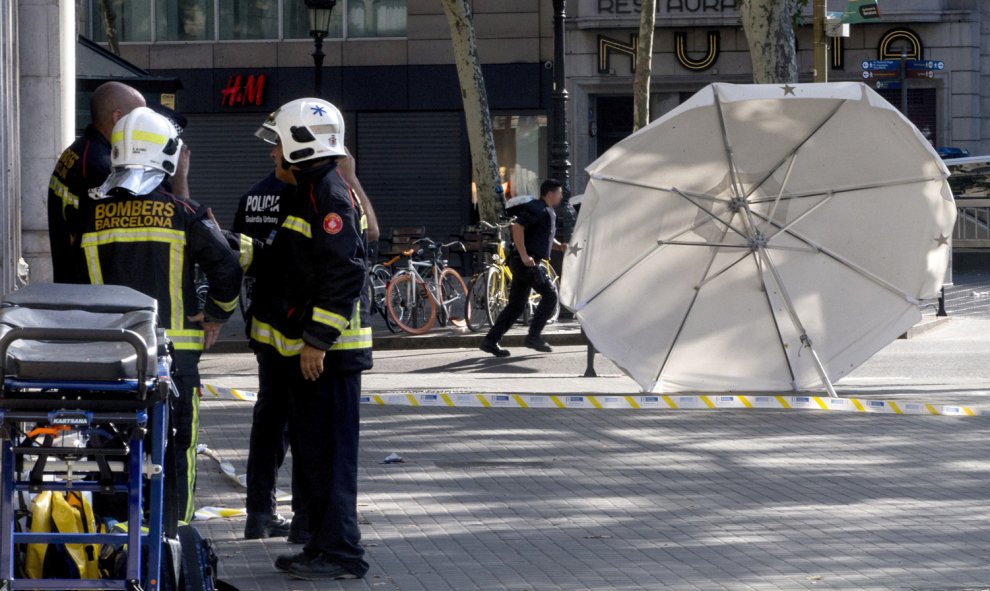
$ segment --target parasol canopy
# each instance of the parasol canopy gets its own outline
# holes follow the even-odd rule
[[[832,385],[920,320],[920,300],[936,297],[945,273],[956,211],[945,166],[919,131],[889,103],[862,83],[758,85],[712,84],[666,115],[617,144],[587,168],[591,177],[563,268],[562,302],[575,312],[592,344],[648,391],[771,391],[825,388],[834,396]]]

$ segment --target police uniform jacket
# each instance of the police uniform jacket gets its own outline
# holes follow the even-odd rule
[[[370,369],[372,365],[372,335],[368,318],[369,302],[367,290],[367,222],[360,205],[337,170],[335,162],[305,170],[295,171],[297,183],[293,197],[282,201],[286,216],[270,247],[271,260],[275,262],[260,273],[254,286],[250,334],[253,348],[270,347],[286,358],[299,355],[305,343],[327,351],[325,367],[329,372],[348,373]]]
[[[176,350],[199,351],[203,349],[203,331],[199,325],[187,320],[200,312],[195,290],[195,264],[206,276],[210,287],[203,311],[206,321],[219,322],[226,320],[236,308],[242,275],[237,256],[208,215],[206,209],[194,201],[174,197],[161,186],[146,195],[136,196],[122,189],[113,189],[106,198],[91,202],[82,209],[83,229],[81,243],[91,283],[129,286],[158,300],[159,319]]]

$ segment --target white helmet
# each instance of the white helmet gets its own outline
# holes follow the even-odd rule
[[[271,114],[256,132],[256,136],[272,144],[281,142],[284,160],[289,163],[295,163],[332,156],[347,156],[344,144],[344,121],[341,112],[332,104],[324,100],[313,98],[304,98],[288,102]]]
[[[138,195],[148,194],[159,185],[165,177],[175,173],[182,144],[175,127],[167,118],[146,107],[139,107],[120,119],[114,126],[111,136],[111,160],[112,172],[98,192],[104,196],[112,188],[120,187]]]

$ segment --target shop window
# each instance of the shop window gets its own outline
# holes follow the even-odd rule
[[[213,0],[156,0],[156,41],[205,41],[214,39],[214,9]]]
[[[492,119],[494,142],[505,199],[523,196],[539,197],[539,187],[547,175],[547,148],[548,144],[547,125],[547,117],[543,115],[494,115]]]
[[[118,42],[147,42],[151,40],[151,0],[109,0],[108,4],[115,18],[115,25]],[[106,42],[105,22],[100,0],[91,1],[92,36],[93,40],[99,42]]]
[[[348,37],[406,37],[407,12],[406,0],[347,0],[347,12]]]
[[[278,0],[219,0],[220,15],[219,20],[221,40],[235,40],[278,39]]]
[[[284,28],[283,35],[285,39],[310,39],[310,29],[309,14],[303,0],[283,0],[283,23]],[[338,2],[331,15],[329,38],[338,39],[343,38],[343,2]]]

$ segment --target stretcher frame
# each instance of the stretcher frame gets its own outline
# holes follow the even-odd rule
[[[144,338],[135,331],[124,329],[14,328],[0,339],[0,474],[0,591],[31,590],[99,590],[158,591],[162,560],[164,473],[170,360],[164,345],[164,332],[158,331],[157,375],[148,376],[148,347]],[[22,447],[22,441],[15,441],[16,426],[25,422],[47,425],[66,425],[71,428],[112,423],[130,428],[126,449],[127,482],[123,484],[65,479],[41,482],[21,479],[17,473],[17,456],[38,455],[38,447]],[[4,375],[4,364],[9,346],[19,340],[71,343],[122,342],[132,345],[137,355],[136,378],[113,381],[24,380]],[[15,499],[18,492],[43,492],[103,492],[126,493],[128,498],[128,533],[35,533],[15,531]],[[101,544],[128,545],[126,576],[121,579],[32,579],[16,577],[16,547],[23,544]],[[75,394],[90,392],[121,394],[119,399],[92,399],[64,400],[36,394],[50,391]],[[99,456],[101,451],[48,447],[42,456],[63,457],[75,455]],[[145,431],[151,443],[150,463],[144,463]],[[149,506],[145,507],[143,492],[145,476],[149,487]],[[146,534],[141,526],[148,515]]]

